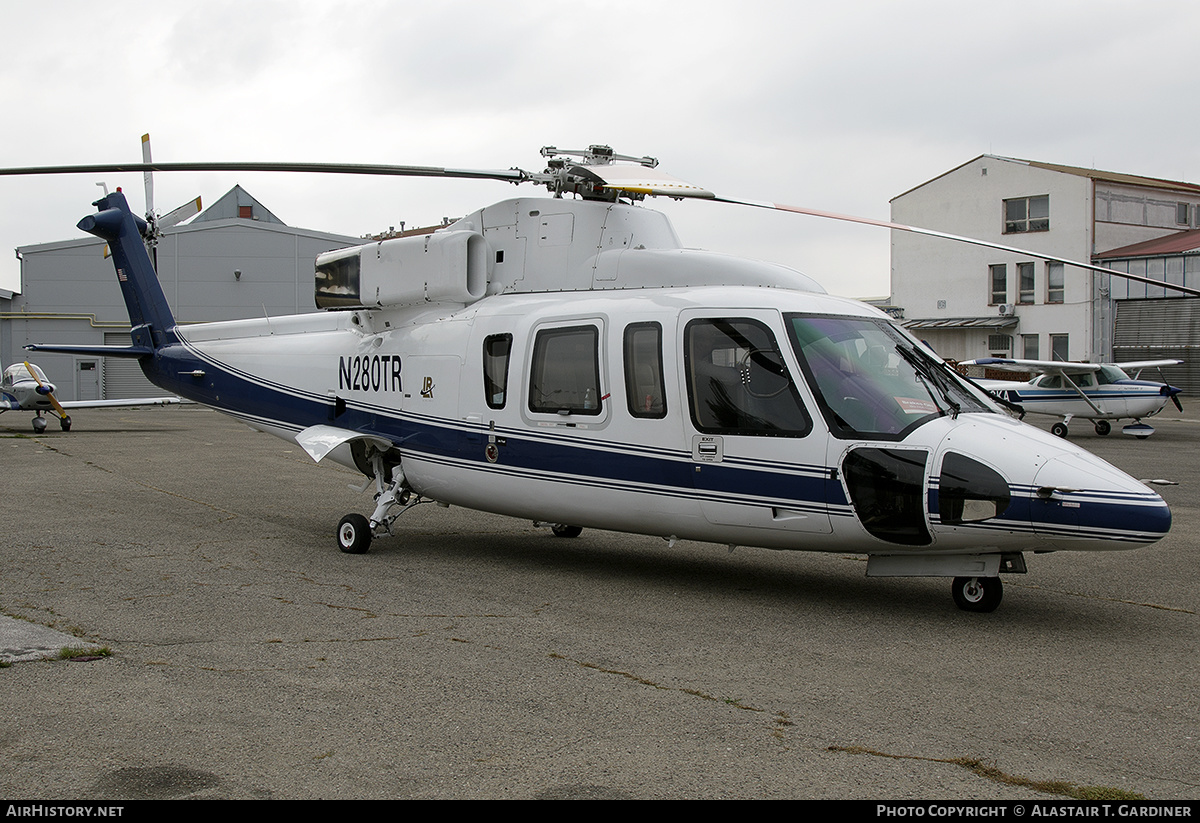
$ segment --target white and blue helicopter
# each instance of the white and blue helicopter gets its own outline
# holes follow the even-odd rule
[[[177,326],[142,241],[147,228],[118,191],[104,197],[78,227],[109,242],[132,326],[130,347],[33,345],[36,350],[136,358],[152,382],[301,446],[317,461],[329,459],[360,471],[374,487],[374,511],[347,514],[335,529],[340,550],[360,554],[418,502],[430,501],[529,519],[570,537],[586,527],[739,546],[866,554],[868,576],[951,576],[954,601],[965,611],[992,612],[1002,600],[1000,573],[1025,573],[1024,552],[1130,550],[1166,536],[1172,515],[1159,494],[1088,452],[1011,417],[885,315],[857,301],[832,296],[807,276],[781,266],[684,248],[665,215],[641,206],[645,196],[692,197],[823,216],[826,212],[721,197],[660,173],[651,158],[630,158],[596,145],[585,151],[541,150],[549,165],[542,173],[425,167],[215,163],[61,167],[2,171],[20,173],[192,170],[268,170],[481,178],[546,185],[551,197],[516,197],[481,209],[428,236],[390,239],[327,253],[316,259],[316,314]],[[934,232],[861,218],[844,218],[906,231]]]
[[[963,362],[960,366],[979,366],[1002,371],[1037,373],[1030,381],[976,380],[977,384],[1027,412],[1060,417],[1050,430],[1057,436],[1066,438],[1070,421],[1076,417],[1092,421],[1097,435],[1106,436],[1112,431],[1110,422],[1129,418],[1135,421],[1123,427],[1122,433],[1144,439],[1156,430],[1141,419],[1158,414],[1170,400],[1181,412],[1180,389],[1165,383],[1141,379],[1141,371],[1181,364],[1182,360],[1172,359],[1109,364],[1098,364],[999,358],[982,358]],[[1131,370],[1137,374],[1132,378],[1128,375]]]
[[[42,434],[47,428],[46,413],[54,413],[59,419],[62,431],[70,431],[73,422],[66,409],[178,404],[182,400],[178,397],[166,397],[131,399],[59,402],[54,395],[56,388],[37,365],[27,361],[7,367],[0,378],[0,412],[22,410],[35,412],[32,424],[35,433]]]

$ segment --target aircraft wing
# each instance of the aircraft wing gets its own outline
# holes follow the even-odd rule
[[[974,360],[961,362],[960,365],[976,365],[1004,371],[1067,374],[1080,374],[1096,372],[1102,368],[1100,364],[1066,362],[1058,361],[1023,360],[1003,358],[982,358]]]
[[[176,396],[168,396],[164,397],[102,400],[88,401],[67,401],[60,404],[63,408],[89,408],[124,407],[155,405],[168,405],[179,404],[183,402],[181,398]]]
[[[1181,364],[1185,361],[1177,359],[1165,359],[1163,360],[1141,361],[1114,364],[1119,368],[1125,371],[1134,371],[1147,368],[1157,368]]]
[[[6,396],[0,397],[0,411],[9,410],[17,411],[21,409],[20,404],[15,399],[11,399]]]

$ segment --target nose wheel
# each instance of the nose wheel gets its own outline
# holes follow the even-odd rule
[[[1002,599],[1003,591],[1002,580],[998,577],[957,577],[953,579],[952,592],[955,603],[961,610],[980,613],[986,613],[994,611],[999,605]]]

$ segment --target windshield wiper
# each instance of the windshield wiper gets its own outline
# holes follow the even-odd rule
[[[951,396],[951,387],[947,382],[946,376],[931,368],[932,362],[922,357],[919,352],[898,345],[896,348],[901,357],[912,366],[927,385],[932,384],[950,409],[952,419],[956,419],[961,412],[961,406]]]

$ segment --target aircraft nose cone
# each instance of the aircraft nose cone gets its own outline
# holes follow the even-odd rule
[[[51,384],[42,384],[37,386],[35,390],[38,394],[46,396],[50,395],[55,391],[55,387]]]
[[[1171,515],[1169,508],[1159,495],[1126,474],[1086,452],[1059,455],[1047,461],[1036,473],[1030,501],[1030,517],[1036,533],[1056,547],[1069,550],[1122,549],[1153,543],[1165,536],[1170,529]]]

